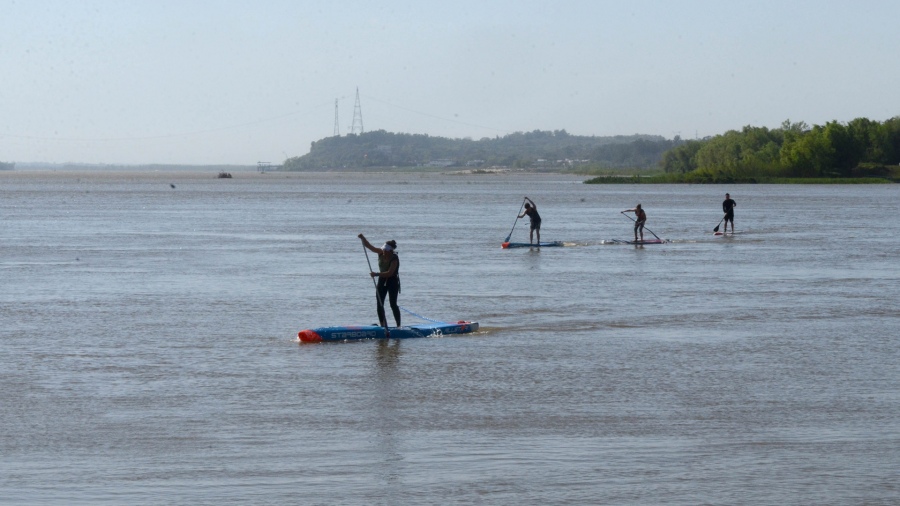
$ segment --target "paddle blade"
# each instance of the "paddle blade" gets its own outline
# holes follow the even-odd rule
[[[720,227],[720,225],[718,225],[714,228],[714,232],[718,232]]]

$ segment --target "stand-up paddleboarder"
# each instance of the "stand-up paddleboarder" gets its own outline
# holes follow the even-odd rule
[[[526,196],[524,200],[528,201],[524,204],[524,210],[522,214],[517,217],[522,218],[527,215],[530,219],[530,224],[529,243],[533,245],[533,237],[536,231],[538,247],[540,244],[540,234],[541,218],[533,201]]]
[[[645,211],[642,208],[642,204],[637,204],[635,208],[622,211],[625,212],[634,212],[636,217],[634,227],[634,233],[635,241],[638,241],[638,234],[640,234],[640,240],[644,241],[643,234],[644,225],[647,219]]]
[[[734,226],[734,207],[736,206],[736,202],[731,198],[729,193],[726,193],[725,198],[722,204],[723,212],[725,213],[724,220],[724,228],[723,233],[727,233],[728,227],[728,223],[731,222],[732,233],[736,232],[735,231]]]
[[[387,328],[387,323],[383,305],[386,294],[389,299],[390,305],[397,327],[401,327],[401,314],[397,299],[400,292],[399,267],[400,262],[398,256],[395,252],[397,245],[396,241],[390,239],[380,248],[374,247],[362,234],[357,236],[362,240],[364,247],[378,255],[379,272],[371,271],[369,275],[373,278],[378,277],[376,288],[377,298],[377,312],[380,326]]]

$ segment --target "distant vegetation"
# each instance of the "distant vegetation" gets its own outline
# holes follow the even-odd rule
[[[792,123],[786,120],[779,129],[745,126],[742,131],[734,131],[697,141],[688,141],[666,152],[662,157],[661,166],[666,174],[645,178],[595,178],[589,183],[632,182],[656,182],[721,183],[762,182],[788,183],[805,182],[886,182],[900,178],[900,116],[881,123],[861,117],[845,124],[834,121],[809,128],[804,122]]]
[[[649,169],[658,166],[663,154],[681,143],[680,139],[667,140],[660,136],[640,135],[600,137],[570,135],[565,130],[522,132],[478,140],[466,139],[453,139],[423,135],[387,132],[380,130],[361,134],[330,137],[312,143],[309,154],[285,160],[283,170],[315,170],[333,168],[411,167],[489,167],[496,166],[539,169],[544,168],[562,169],[576,167],[637,168]]]
[[[309,154],[285,160],[283,170],[316,170],[336,168],[417,167],[469,167],[475,170],[497,166],[538,170],[564,170],[598,176],[587,183],[625,183],[636,182],[659,183],[712,183],[879,182],[900,181],[900,120],[900,116],[881,122],[860,118],[845,124],[836,121],[810,127],[806,123],[786,121],[777,129],[749,126],[699,140],[666,139],[660,136],[640,135],[603,137],[570,135],[565,130],[521,132],[479,140],[457,139],[380,131],[326,138],[312,143]]]

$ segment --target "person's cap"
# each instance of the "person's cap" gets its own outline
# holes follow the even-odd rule
[[[393,247],[390,244],[386,243],[382,246],[382,250],[387,251],[393,251]]]

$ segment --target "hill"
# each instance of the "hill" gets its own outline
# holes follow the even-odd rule
[[[394,133],[378,130],[357,135],[335,136],[312,142],[309,154],[285,160],[284,170],[315,170],[333,168],[358,168],[396,166],[468,167],[497,166],[528,168],[564,168],[587,164],[609,168],[646,168],[657,167],[666,151],[682,143],[681,139],[667,140],[660,136],[638,134],[626,136],[577,136],[568,134],[565,130],[521,132],[479,140],[436,137],[419,134]]]

